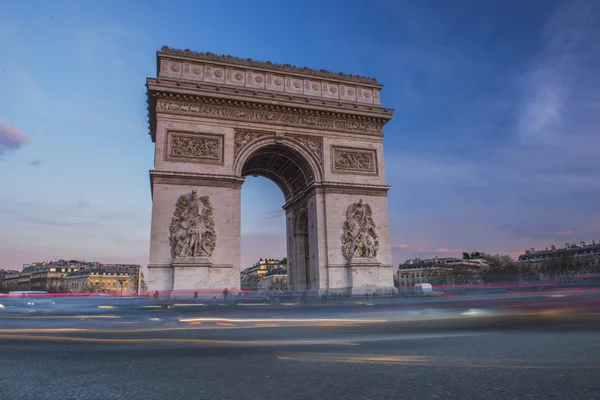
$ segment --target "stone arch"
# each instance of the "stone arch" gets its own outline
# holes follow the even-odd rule
[[[304,289],[311,294],[334,292],[364,293],[393,288],[391,248],[389,234],[387,191],[383,166],[383,126],[392,118],[393,110],[382,107],[379,96],[382,86],[375,79],[308,69],[182,50],[163,48],[157,55],[157,76],[146,80],[151,140],[155,143],[154,168],[150,173],[152,196],[152,215],[148,282],[149,290],[170,291],[174,290],[240,288],[241,196],[244,177],[251,175],[263,176],[276,183],[286,198],[285,202],[288,263],[296,268],[295,262],[288,257],[309,244],[308,270],[310,287]],[[381,246],[376,257],[347,259],[335,234],[343,230],[343,222],[337,217],[347,214],[348,207],[360,198],[370,205],[378,225]],[[171,224],[181,225],[178,199],[195,191],[211,201],[210,224],[198,224],[192,229],[184,228],[183,240],[190,238],[198,239],[198,230],[215,244],[214,251],[206,257],[182,255],[172,257]],[[301,246],[295,242],[295,234],[304,239]],[[194,210],[186,218],[198,220]]]
[[[236,156],[233,166],[233,172],[236,177],[244,177],[250,175],[260,175],[272,180],[281,188],[287,201],[300,193],[294,193],[294,188],[289,186],[291,176],[284,176],[277,171],[267,167],[264,163],[259,163],[249,168],[244,168],[249,166],[248,163],[260,156],[267,155],[271,157],[277,156],[287,159],[297,166],[296,171],[289,170],[288,173],[301,172],[306,179],[306,186],[300,189],[307,189],[314,183],[320,183],[323,179],[323,173],[319,160],[310,152],[305,149],[298,141],[291,138],[284,137],[266,136],[258,139],[241,149],[240,153]]]

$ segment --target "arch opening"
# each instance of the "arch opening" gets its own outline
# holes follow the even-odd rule
[[[306,292],[310,290],[313,279],[309,261],[309,240],[308,219],[308,215],[305,209],[301,209],[297,214],[294,223],[293,248],[293,261],[295,265],[294,269],[293,280],[290,286],[297,292]]]
[[[241,166],[241,177],[259,176],[269,179],[279,187],[283,193],[286,204],[302,197],[314,183],[316,179],[316,175],[309,161],[298,151],[283,144],[271,143],[258,148],[248,155]],[[286,205],[286,209],[294,215],[291,224],[287,225],[285,234],[287,246],[286,253],[287,263],[287,290],[298,293],[310,291],[311,283],[315,281],[309,262],[309,222],[307,210],[303,208],[295,211],[289,210]]]
[[[305,158],[296,151],[286,146],[277,144],[271,144],[260,148],[252,153],[243,164],[241,173],[242,177],[251,176],[262,176],[271,180],[280,187],[284,195],[286,202],[290,201],[309,188],[311,184],[315,182],[315,175],[311,166]]]

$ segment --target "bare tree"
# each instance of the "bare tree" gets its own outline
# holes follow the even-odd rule
[[[437,268],[427,273],[426,274],[426,280],[434,286],[438,286],[447,285],[449,282],[451,274],[450,273],[450,269],[444,268]]]
[[[243,275],[241,279],[241,285],[245,287],[254,287],[258,285],[262,280],[262,276],[259,274],[255,272],[252,273]]]
[[[485,283],[518,283],[520,278],[519,267],[515,261],[509,255],[495,255],[487,257],[487,267],[483,270],[483,274],[482,278]]]
[[[288,284],[287,279],[271,279],[269,283],[268,288],[269,291],[282,292],[287,292],[288,290]]]
[[[570,282],[574,280],[577,274],[579,274],[584,269],[581,260],[566,252],[561,252],[546,260],[540,261],[540,267],[542,274],[552,280],[557,280],[563,282]]]
[[[472,267],[465,265],[456,265],[449,269],[446,274],[448,284],[456,286],[466,286],[471,285],[477,282],[480,276]]]

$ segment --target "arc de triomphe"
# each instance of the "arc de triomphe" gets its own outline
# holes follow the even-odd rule
[[[379,93],[382,87],[375,79],[184,50],[163,47],[157,54],[158,78],[147,78],[150,135],[155,145],[154,170],[150,171],[153,204],[148,284],[151,291],[229,289],[240,288],[240,240],[241,188],[247,175],[266,177],[279,185],[285,198],[289,290],[317,294],[332,292],[357,293],[393,290],[393,273],[383,149],[383,125],[391,119],[394,110],[381,107]]]

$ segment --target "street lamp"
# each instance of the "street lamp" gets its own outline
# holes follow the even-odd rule
[[[123,292],[123,285],[125,281],[125,279],[123,278],[119,278],[118,281],[120,285],[120,296],[122,296]]]

